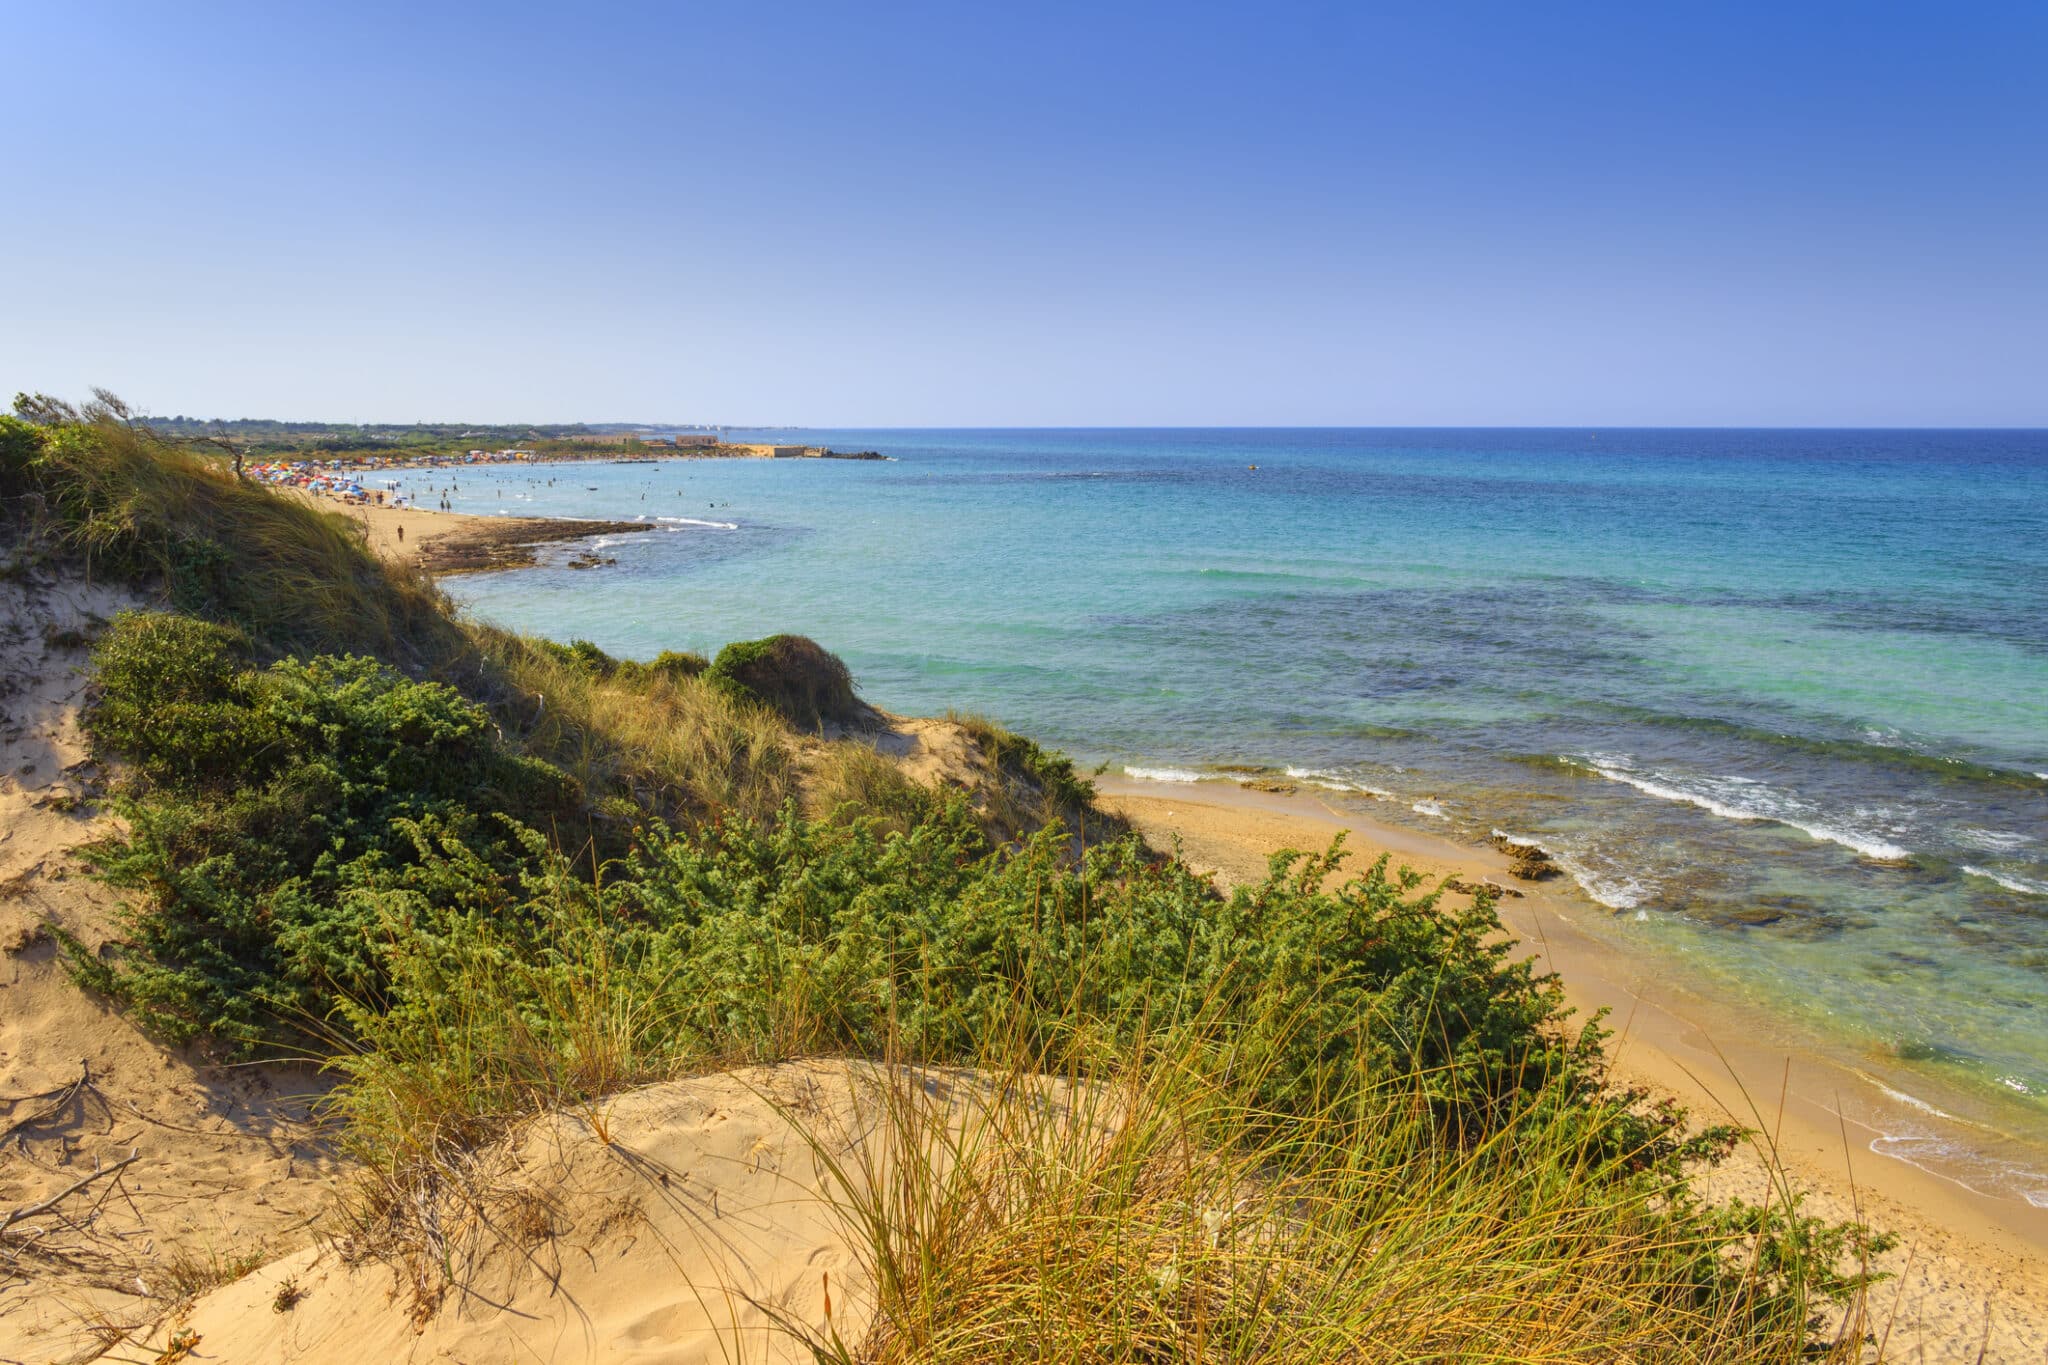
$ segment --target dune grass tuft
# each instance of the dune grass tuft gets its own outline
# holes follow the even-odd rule
[[[691,656],[670,656],[651,665],[587,658],[548,642],[479,624],[467,628],[479,656],[489,701],[508,735],[572,774],[587,791],[613,797],[620,818],[636,818],[646,810],[669,818],[769,820],[798,790],[788,727],[773,713],[719,688],[688,666]]]
[[[153,589],[179,610],[233,622],[271,654],[320,652],[371,654],[415,672],[450,667],[467,649],[442,593],[424,574],[384,564],[367,549],[359,527],[347,518],[236,478],[226,460],[166,441],[148,428],[103,411],[96,420],[33,427],[10,417],[0,443],[0,498],[28,538],[47,537],[89,576]]]
[[[1154,1362],[1494,1361],[1779,1362],[1859,1359],[1868,1239],[1803,1218],[1790,1197],[1739,1222],[1705,1208],[1664,1171],[1621,1179],[1582,1129],[1540,1098],[1475,1142],[1446,1143],[1407,1077],[1295,1109],[1279,1127],[1258,1097],[1258,1062],[1219,1031],[1199,1028],[1137,1054],[1020,1048],[1021,1033],[994,1037],[968,1073],[896,1068],[857,1146],[789,1114],[809,1143],[874,1295],[871,1317],[839,1327],[789,1323],[820,1360],[868,1365],[1025,1361]]]

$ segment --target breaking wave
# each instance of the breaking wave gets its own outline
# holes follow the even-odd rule
[[[1836,843],[1865,857],[1884,862],[1909,861],[1912,851],[1879,835],[1843,826],[1827,815],[1754,779],[1737,776],[1711,777],[1678,777],[1661,771],[1637,772],[1628,758],[1597,754],[1565,761],[1661,800],[1692,805],[1719,817],[1738,821],[1776,823],[1799,831],[1816,840]]]
[[[1657,887],[1638,876],[1623,872],[1595,869],[1573,851],[1551,845],[1535,837],[1514,833],[1495,827],[1490,832],[1497,839],[1532,845],[1540,849],[1579,886],[1582,892],[1595,902],[1615,911],[1635,910],[1654,898]]]
[[[1365,795],[1378,799],[1392,799],[1394,794],[1386,790],[1346,779],[1328,770],[1303,768],[1290,766],[1284,769],[1285,776],[1302,783],[1333,791]]]
[[[1960,864],[1961,870],[1965,873],[1991,881],[2008,890],[2022,894],[2048,897],[2048,884],[2025,878],[1993,871],[1968,864]]]
[[[1126,765],[1123,770],[1126,775],[1139,780],[1170,783],[1196,783],[1205,779],[1205,774],[1185,769],[1166,767],[1153,768]]]

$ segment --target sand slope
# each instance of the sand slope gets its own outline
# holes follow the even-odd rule
[[[55,928],[96,946],[113,933],[116,897],[84,874],[69,850],[113,827],[90,803],[99,786],[77,723],[86,654],[81,636],[131,601],[107,589],[63,582],[0,585],[0,863],[0,1181],[0,1217],[37,1203],[132,1152],[137,1160],[42,1216],[21,1220],[0,1234],[0,1359],[69,1359],[90,1343],[76,1335],[81,1317],[131,1325],[161,1315],[180,1281],[219,1261],[289,1249],[307,1239],[306,1224],[321,1206],[332,1162],[306,1126],[304,1094],[319,1083],[310,1073],[288,1068],[225,1068],[162,1048],[112,1009],[82,992],[63,972]]]
[[[906,1093],[945,1116],[973,1111],[981,1091],[966,1074],[898,1070],[858,1062],[812,1061],[671,1082],[623,1094],[593,1113],[540,1117],[486,1154],[475,1183],[478,1220],[448,1219],[455,1283],[423,1259],[341,1243],[285,1258],[204,1297],[139,1345],[146,1360],[182,1335],[195,1342],[192,1359],[339,1365],[360,1361],[627,1361],[698,1362],[811,1360],[811,1354],[787,1327],[856,1341],[872,1314],[868,1289],[846,1228],[823,1196],[837,1187],[822,1154],[837,1160],[891,1128],[887,1116]]]

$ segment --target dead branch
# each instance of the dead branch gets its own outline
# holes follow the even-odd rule
[[[36,1204],[17,1209],[0,1219],[0,1234],[18,1222],[51,1211],[65,1200],[104,1176],[114,1173],[139,1160],[139,1148],[132,1148],[128,1156],[110,1165],[97,1167],[94,1171],[52,1197]]]

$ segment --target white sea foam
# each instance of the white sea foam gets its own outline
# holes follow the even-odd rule
[[[1717,816],[1737,821],[1777,823],[1797,830],[1816,840],[1833,842],[1874,860],[1893,862],[1910,860],[1912,851],[1877,835],[1826,822],[1809,808],[1755,780],[1737,776],[1714,778],[1677,778],[1661,772],[1637,773],[1626,758],[1595,754],[1577,762],[1606,779],[1621,783],[1661,800],[1692,805]]]
[[[1620,911],[1636,909],[1654,894],[1655,887],[1639,878],[1620,875],[1604,875],[1592,872],[1574,859],[1562,858],[1557,860],[1590,898],[1612,910]],[[1638,919],[1646,919],[1647,915],[1638,912]]]
[[[654,519],[669,524],[691,526],[707,529],[734,530],[740,529],[737,523],[700,519],[688,517],[677,517],[661,516]]]
[[[1588,897],[1611,910],[1620,911],[1636,909],[1655,894],[1655,887],[1635,876],[1595,871],[1571,851],[1548,844],[1535,837],[1514,833],[1495,827],[1490,832],[1494,838],[1510,842],[1531,845],[1539,849],[1570,876]]]
[[[1437,819],[1449,821],[1450,817],[1441,805],[1433,801],[1420,801],[1412,804],[1410,809],[1417,813]]]
[[[1975,827],[1961,827],[1956,832],[1957,841],[1991,852],[2012,852],[2034,842],[2033,838],[2025,833],[1986,829]]]
[[[1985,869],[1964,863],[1960,868],[1965,873],[1989,880],[2008,890],[2022,894],[2042,896],[2048,896],[2048,884]]]
[[[1867,1078],[1882,1092],[1893,1099],[1936,1117],[1954,1120],[1955,1116],[1917,1097],[1889,1086],[1872,1078]]]
[[[1132,766],[1127,765],[1123,770],[1127,776],[1140,780],[1171,783],[1194,783],[1204,780],[1205,774],[1178,768],[1159,768]]]
[[[1882,1134],[1868,1145],[1871,1152],[1896,1159],[1976,1194],[1993,1198],[2016,1197],[2036,1208],[2048,1208],[2048,1174],[2028,1167],[1981,1157],[1964,1146],[1920,1133]]]
[[[1291,766],[1284,769],[1285,775],[1291,779],[1328,790],[1366,795],[1379,799],[1392,799],[1393,793],[1372,786],[1351,781],[1327,770],[1309,769]]]

